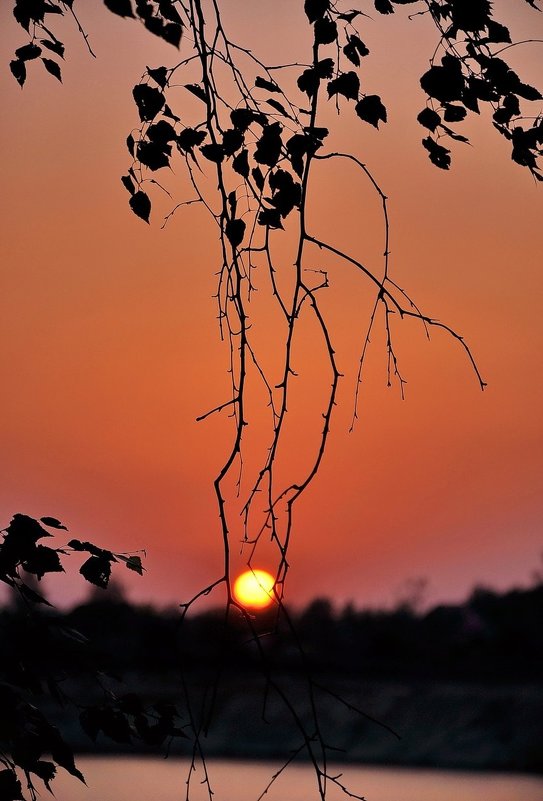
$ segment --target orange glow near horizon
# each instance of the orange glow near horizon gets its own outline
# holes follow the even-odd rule
[[[262,609],[270,605],[274,601],[273,590],[275,581],[272,575],[266,571],[259,569],[250,569],[239,575],[234,583],[233,591],[235,599],[244,607],[254,609]]]

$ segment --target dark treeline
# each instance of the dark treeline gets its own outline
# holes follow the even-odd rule
[[[208,611],[181,619],[178,610],[159,611],[151,607],[131,605],[119,591],[95,591],[88,601],[67,612],[48,611],[48,647],[40,648],[40,628],[33,617],[27,616],[24,607],[9,605],[0,614],[0,635],[3,652],[22,653],[27,645],[44,668],[66,667],[67,655],[77,655],[86,669],[94,662],[97,667],[123,674],[130,671],[157,673],[183,669],[189,672],[214,670],[219,663],[223,668],[248,671],[259,666],[263,658],[278,671],[298,672],[310,667],[313,671],[371,678],[423,678],[468,681],[540,681],[543,674],[543,582],[528,589],[518,589],[502,594],[486,589],[476,589],[465,603],[458,605],[440,605],[422,613],[405,603],[390,611],[358,610],[351,606],[336,611],[327,599],[317,599],[301,612],[291,613],[292,631],[283,616],[277,624],[275,609],[254,617],[255,638],[252,642],[237,610],[233,610],[225,626],[224,611]],[[83,648],[73,650],[70,633],[88,638]],[[52,649],[50,635],[57,627],[59,635]]]

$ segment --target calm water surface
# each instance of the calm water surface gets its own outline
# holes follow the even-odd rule
[[[370,801],[543,801],[543,777],[502,774],[456,772],[399,768],[361,767],[349,765],[338,768],[350,788]],[[80,757],[77,763],[87,779],[88,788],[62,771],[53,784],[56,801],[185,801],[188,761],[176,759],[120,757]],[[214,801],[256,801],[279,766],[272,763],[211,760],[209,769]],[[308,765],[291,765],[277,780],[265,797],[266,801],[318,801],[314,777]],[[201,775],[194,775],[190,801],[205,801],[208,797],[201,783]],[[331,788],[329,794],[330,801],[347,798]]]

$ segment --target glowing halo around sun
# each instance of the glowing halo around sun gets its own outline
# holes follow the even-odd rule
[[[234,596],[237,602],[244,607],[254,609],[262,609],[270,605],[275,599],[273,588],[274,588],[275,580],[271,574],[266,571],[259,569],[250,569],[239,575],[234,582],[233,591]]]

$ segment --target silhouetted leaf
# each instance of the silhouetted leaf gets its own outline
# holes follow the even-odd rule
[[[441,121],[441,118],[439,114],[430,108],[426,108],[421,111],[417,117],[418,122],[423,126],[433,132],[434,132]]]
[[[478,32],[483,30],[488,23],[491,10],[491,5],[490,0],[455,0],[451,4],[452,19],[454,27],[467,32]]]
[[[442,123],[441,127],[444,132],[453,139],[460,142],[467,143],[469,142],[468,138],[460,134],[459,134],[443,124]]]
[[[27,558],[21,566],[28,572],[34,574],[40,579],[47,573],[56,572],[64,572],[59,556],[56,550],[42,545],[37,545],[33,552]]]
[[[226,157],[231,156],[243,146],[244,140],[243,133],[238,129],[234,128],[232,129],[228,129],[223,132],[222,143],[223,151]]]
[[[15,52],[15,56],[22,61],[26,61],[34,59],[40,56],[43,50],[37,45],[33,43],[30,43],[19,48]]]
[[[304,9],[310,23],[314,23],[316,20],[321,19],[328,10],[329,10],[330,4],[329,0],[305,0],[304,5]]]
[[[284,170],[280,169],[270,174],[269,179],[269,184],[273,194],[270,202],[280,213],[281,217],[285,218],[290,213],[294,207],[299,207],[301,200],[301,184],[295,181],[290,173]]]
[[[221,144],[216,143],[209,143],[200,147],[200,151],[205,158],[213,162],[218,164],[223,161],[225,156],[224,151]]]
[[[179,149],[187,153],[192,153],[193,149],[198,146],[203,142],[207,135],[205,131],[201,131],[191,128],[185,128],[177,137],[177,145]]]
[[[280,212],[276,209],[264,209],[259,213],[258,218],[258,224],[269,227],[274,229],[283,228],[281,220]]]
[[[498,43],[504,42],[507,43],[511,43],[511,37],[508,28],[494,20],[490,19],[487,23],[488,38],[489,42]]]
[[[434,97],[442,103],[448,103],[448,102],[461,99],[465,84],[460,63],[454,56],[444,56],[442,59],[442,66],[433,66],[421,77],[420,82],[422,88],[430,97]]]
[[[231,219],[226,222],[225,229],[225,233],[229,241],[233,248],[237,248],[242,242],[245,233],[246,225],[244,221],[240,219]]]
[[[374,4],[377,11],[382,14],[389,14],[394,13],[394,9],[390,1],[391,0],[374,0]]]
[[[146,84],[137,84],[133,90],[133,96],[137,106],[139,115],[141,121],[152,121],[164,105],[165,99],[163,93],[159,90]]]
[[[543,95],[536,88],[524,83],[520,83],[517,87],[515,93],[520,96],[528,100],[532,101],[539,100],[543,99]]]
[[[185,84],[185,88],[199,99],[206,103],[207,99],[205,91],[199,84]]]
[[[313,67],[307,69],[297,78],[297,84],[300,90],[307,93],[309,99],[315,94],[318,89],[319,85],[321,79],[332,78],[334,67],[334,62],[331,58],[327,58],[320,61]]]
[[[282,144],[281,135],[282,128],[281,123],[277,122],[264,126],[261,137],[258,139],[254,157],[256,162],[274,167],[279,159]]]
[[[357,66],[360,66],[360,58],[369,55],[369,50],[357,35],[349,35],[347,44],[343,48],[343,52],[350,61]]]
[[[60,67],[56,62],[51,59],[43,57],[42,61],[47,71],[61,82],[62,82],[61,72]]]
[[[266,101],[267,103],[280,113],[285,116],[290,117],[290,116],[285,107],[280,103],[276,100],[272,98],[268,98]]]
[[[129,204],[132,210],[135,214],[149,224],[149,220],[151,208],[151,203],[147,194],[139,189],[130,199]]]
[[[163,119],[158,122],[150,126],[147,131],[147,135],[148,139],[159,144],[164,144],[177,139],[177,133],[171,124]]]
[[[135,142],[134,138],[130,133],[126,140],[126,144],[130,154],[134,157],[135,151]]]
[[[263,126],[267,124],[267,119],[266,115],[248,108],[239,108],[231,111],[230,118],[233,126],[243,132],[245,132],[253,122],[256,122]]]
[[[445,104],[444,109],[444,120],[448,122],[457,122],[461,121],[465,118],[467,113],[465,107],[457,105]]]
[[[31,771],[37,775],[44,783],[47,789],[51,792],[50,782],[52,781],[56,774],[56,767],[54,763],[47,761],[39,760],[33,764]]]
[[[132,555],[127,558],[125,563],[127,568],[139,574],[143,576],[144,570],[141,559],[138,555]]]
[[[27,600],[33,603],[43,604],[50,607],[52,606],[45,597],[33,590],[23,583],[18,585],[18,589],[22,596]]]
[[[52,41],[41,39],[40,42],[44,47],[51,51],[55,53],[62,58],[64,57],[65,48],[62,42],[58,41],[59,40]]]
[[[421,142],[429,153],[430,160],[438,167],[442,169],[449,169],[451,161],[450,156],[450,151],[440,145],[430,137],[428,137]]]
[[[265,181],[262,171],[259,167],[256,167],[251,170],[251,174],[254,181],[258,189],[261,191],[263,190]]]
[[[261,77],[257,76],[255,80],[255,87],[262,88],[273,93],[276,92],[281,92],[280,87],[274,82]]]
[[[358,75],[353,71],[352,71],[342,73],[336,78],[330,81],[327,86],[328,97],[330,98],[334,95],[340,94],[349,99],[357,100],[360,86],[360,81]]]
[[[156,142],[140,141],[137,146],[136,151],[136,157],[143,165],[154,171],[164,167],[169,166],[169,156],[171,153],[171,146]]]
[[[508,124],[514,116],[518,116],[520,113],[520,104],[517,96],[512,94],[504,96],[501,107],[497,109],[493,115],[494,121],[501,124]]]
[[[147,72],[150,77],[163,89],[165,88],[167,81],[167,75],[168,71],[166,67],[161,66],[156,68],[152,68],[147,67]]]
[[[131,195],[134,195],[136,191],[136,188],[132,179],[130,175],[121,176],[121,180],[123,184],[127,190]]]
[[[157,35],[160,35],[162,39],[176,47],[179,47],[182,36],[183,28],[181,24],[174,22],[169,22],[162,25],[162,31]]]
[[[249,174],[249,170],[248,153],[247,149],[244,149],[235,157],[232,163],[232,166],[235,171],[246,179],[248,178]]]
[[[387,119],[387,114],[386,109],[378,95],[367,95],[356,104],[355,110],[360,119],[369,123],[378,129],[379,124],[379,120],[386,123]]]
[[[336,41],[337,37],[337,26],[336,22],[327,18],[321,18],[316,21],[314,25],[314,29],[315,43],[325,45]]]
[[[63,530],[67,530],[67,527],[61,523],[58,519],[53,517],[48,516],[40,518],[40,522],[51,528],[59,529]]]
[[[109,560],[102,556],[91,556],[88,560],[84,562],[79,571],[87,581],[103,589],[107,588],[111,573],[111,564]],[[130,206],[139,193],[130,198]]]
[[[109,10],[118,15],[122,17],[130,17],[134,18],[134,14],[132,8],[130,0],[104,0],[104,3]]]
[[[12,73],[22,88],[25,82],[27,73],[25,63],[22,61],[16,60],[12,60],[9,65]]]

